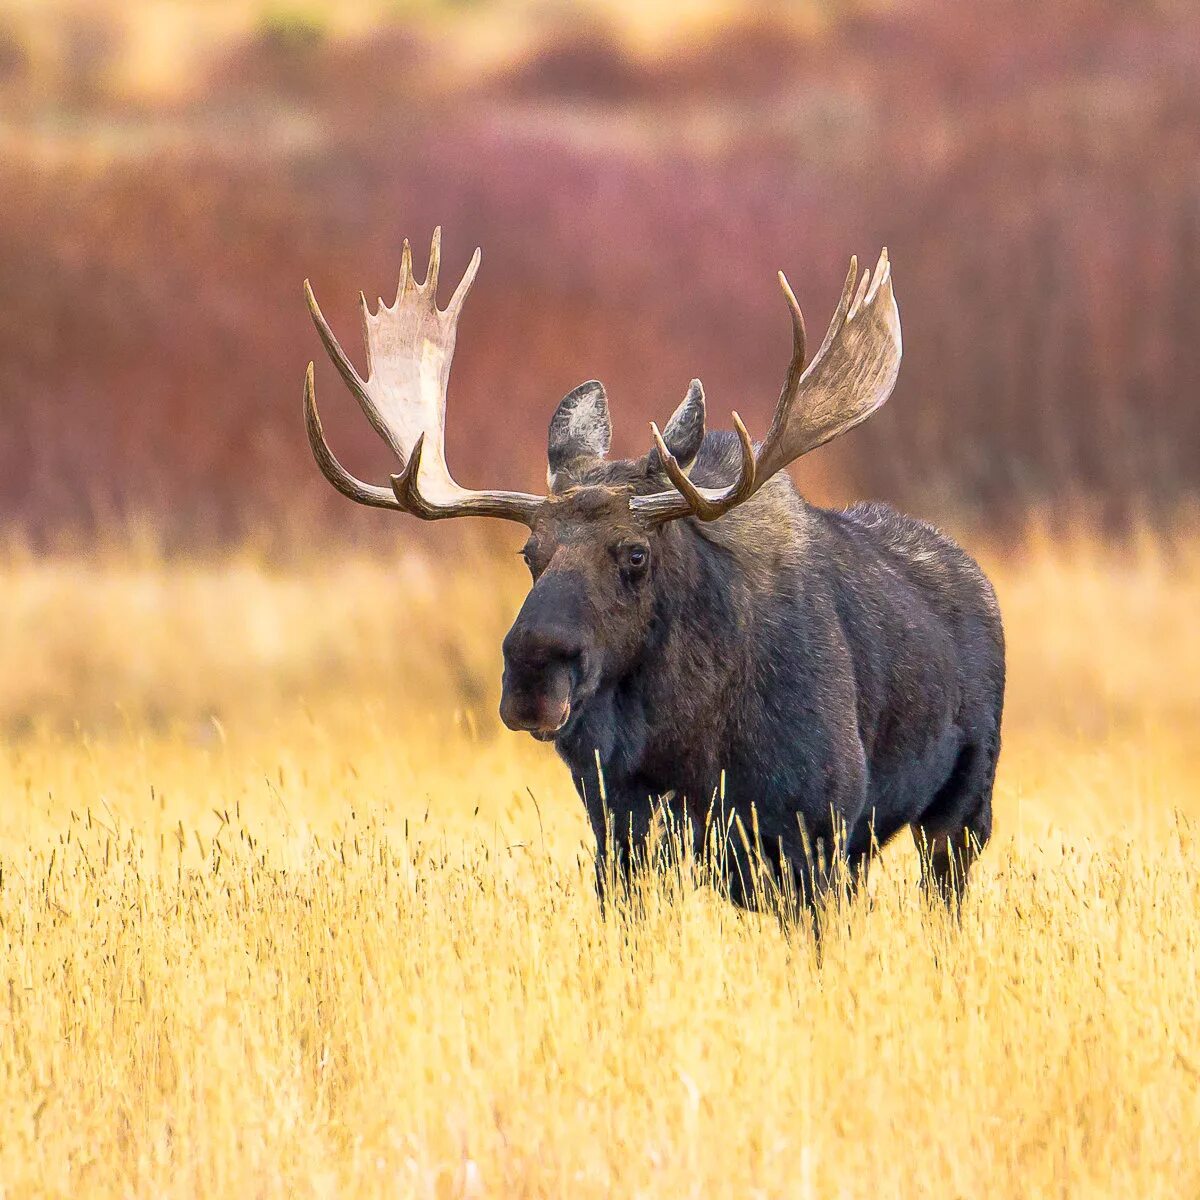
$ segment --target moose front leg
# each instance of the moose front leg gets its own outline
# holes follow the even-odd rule
[[[589,816],[596,842],[595,873],[595,887],[602,907],[611,899],[630,895],[637,875],[649,868],[651,831],[653,826],[653,806],[648,795],[639,802],[610,796],[607,802],[593,812],[589,807]]]
[[[871,827],[864,815],[866,807],[866,760],[856,737],[847,731],[815,723],[808,729],[808,755],[778,793],[765,786],[753,789],[763,799],[751,805],[735,792],[734,819],[725,838],[727,887],[732,901],[747,908],[768,907],[805,920],[818,918],[834,891],[850,897],[865,876],[871,845]]]
[[[584,803],[595,842],[595,886],[602,907],[608,899],[628,895],[638,874],[651,866],[652,836],[660,806],[655,800],[650,787],[634,781],[613,785],[606,780],[604,788],[589,786],[586,781],[577,777],[577,788]]]

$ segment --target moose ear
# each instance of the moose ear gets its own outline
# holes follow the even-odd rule
[[[681,467],[686,469],[697,455],[705,434],[705,400],[701,381],[693,378],[686,395],[668,422],[662,434],[664,442]],[[648,465],[651,474],[661,470],[662,465],[658,451],[656,447],[650,451]]]
[[[592,380],[579,385],[562,399],[550,423],[548,445],[548,463],[551,477],[579,458],[603,458],[608,452],[611,440],[611,424],[607,398],[603,385],[598,381]]]

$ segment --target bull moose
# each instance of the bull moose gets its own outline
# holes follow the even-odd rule
[[[517,521],[531,531],[522,551],[534,582],[503,644],[502,721],[554,745],[571,769],[596,838],[598,888],[639,862],[663,804],[688,828],[709,828],[715,802],[753,836],[731,844],[732,862],[721,878],[736,904],[755,904],[740,855],[753,847],[794,895],[814,899],[835,865],[864,871],[874,850],[908,825],[922,848],[925,884],[957,905],[973,861],[989,836],[1005,677],[1002,625],[994,593],[979,567],[939,530],[875,502],[829,511],[803,501],[783,468],[862,422],[888,400],[901,361],[901,335],[887,252],[859,280],[853,258],[831,325],[810,362],[801,310],[783,273],[778,276],[791,316],[793,353],[768,434],[757,446],[735,412],[735,432],[705,432],[705,398],[697,379],[644,457],[610,461],[610,417],[605,388],[593,379],[563,397],[548,427],[548,495],[465,489],[447,470],[444,436],[447,385],[461,309],[481,262],[478,248],[444,311],[436,307],[441,229],[434,232],[426,280],[417,282],[406,240],[396,301],[373,312],[362,297],[368,374],[361,376],[332,333],[306,281],[307,302],[324,347],[369,420],[403,466],[387,488],[362,482],[341,466],[326,443],[316,406],[311,362],[305,384],[306,429],[315,459],[332,486],[354,501],[431,520],[474,515]]]

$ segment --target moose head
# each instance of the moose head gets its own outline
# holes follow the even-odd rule
[[[305,384],[306,427],[315,459],[332,486],[354,501],[431,520],[476,515],[516,521],[530,530],[523,552],[534,582],[503,645],[505,665],[500,714],[507,725],[543,740],[564,739],[597,694],[619,681],[645,659],[660,632],[663,601],[687,570],[682,525],[714,522],[749,499],[790,462],[865,421],[892,393],[901,357],[900,329],[886,249],[872,274],[852,263],[833,319],[817,353],[807,362],[804,319],[784,274],[778,275],[791,317],[794,351],[766,439],[756,447],[737,413],[732,416],[737,438],[726,437],[724,476],[706,485],[690,477],[705,435],[705,398],[697,379],[662,431],[652,423],[653,446],[645,456],[632,460],[608,460],[611,425],[606,391],[597,380],[582,384],[560,402],[548,428],[548,495],[464,489],[447,470],[444,435],[448,380],[460,314],[482,258],[478,248],[444,311],[436,307],[441,229],[434,231],[426,280],[415,280],[409,243],[405,241],[396,301],[373,312],[362,299],[367,355],[367,377],[361,376],[332,333],[306,281],[307,302],[324,347],[374,428],[395,453],[402,468],[387,488],[362,482],[342,467],[327,445],[317,411],[311,362]]]

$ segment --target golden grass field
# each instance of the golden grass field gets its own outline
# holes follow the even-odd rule
[[[1182,1197],[1200,1195],[1200,884],[1196,736],[1200,715],[1200,535],[1119,550],[1030,535],[1023,551],[986,555],[1008,624],[1011,681],[993,841],[980,863],[960,925],[920,901],[911,845],[889,851],[864,896],[832,914],[820,964],[809,932],[729,908],[679,870],[603,920],[591,892],[586,828],[567,773],[550,749],[504,731],[496,717],[501,639],[525,583],[515,556],[432,561],[410,551],[277,567],[246,551],[214,565],[127,552],[44,559],[9,551],[0,566],[0,1196],[413,1196]]]

